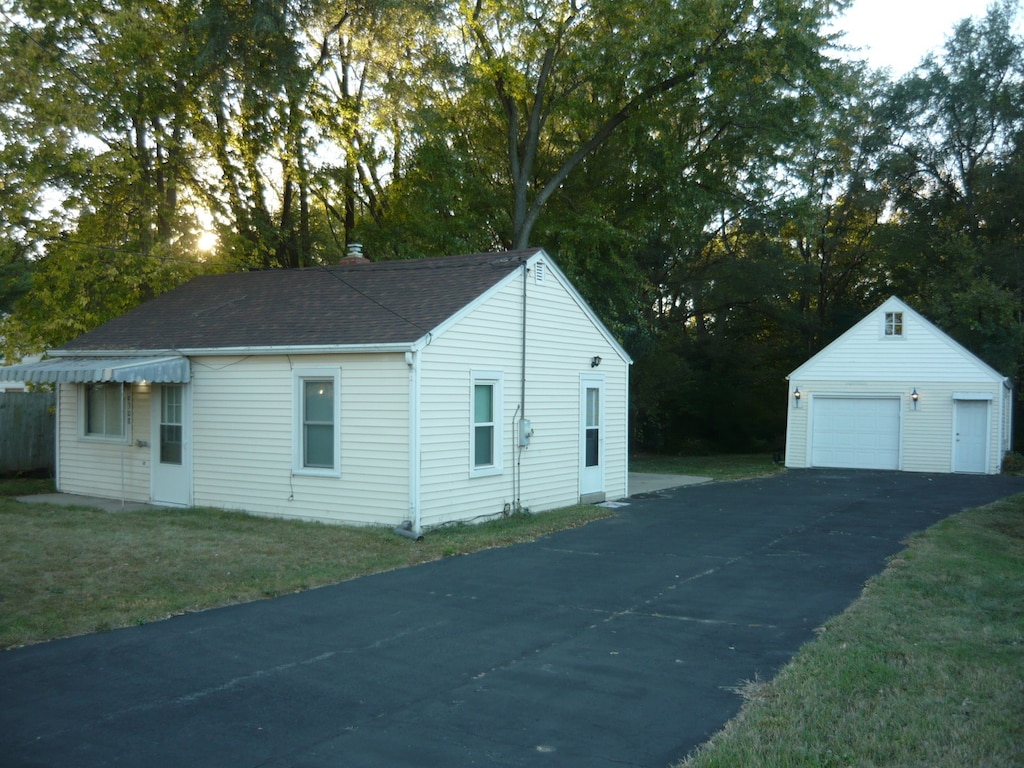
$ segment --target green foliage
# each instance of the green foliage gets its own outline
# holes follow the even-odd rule
[[[31,278],[31,289],[16,303],[13,314],[4,320],[0,328],[12,356],[38,351],[61,344],[133,308],[145,300],[172,288],[197,272],[196,265],[185,259],[176,258],[172,251],[155,250],[148,255],[77,241],[69,240],[51,244],[45,257],[37,262]]]
[[[1019,384],[1024,374],[1020,238],[1024,232],[1024,46],[1014,31],[1018,3],[998,0],[985,15],[958,24],[944,49],[899,83],[835,59],[827,24],[846,4],[840,0],[502,0],[495,2],[376,0],[352,5],[339,0],[168,2],[157,0],[10,0],[0,32],[0,309],[5,347],[14,355],[62,342],[203,270],[306,267],[331,262],[360,240],[371,259],[406,258],[537,244],[551,252],[634,359],[633,440],[640,447],[674,451],[700,446],[775,448],[785,432],[784,376],[889,295],[896,293]],[[218,236],[213,252],[199,251],[198,238],[205,229]]]
[[[1024,213],[1021,181],[1024,170],[1021,138],[1024,134],[1024,40],[1013,32],[1018,3],[1005,0],[992,4],[983,20],[968,19],[958,24],[941,55],[926,59],[916,72],[894,85],[887,105],[895,128],[902,137],[887,165],[896,214],[884,240],[888,286],[999,371],[1014,378],[1019,393],[1024,362],[1024,325],[1021,310],[1024,299],[1020,246]]]
[[[1001,471],[1006,474],[1020,474],[1024,473],[1024,456],[1017,452],[1008,452],[1004,455],[1001,467]]]

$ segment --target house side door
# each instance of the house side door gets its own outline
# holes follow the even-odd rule
[[[604,411],[604,378],[599,376],[582,376],[581,380],[580,403],[580,498],[602,496],[604,492],[603,419]]]
[[[989,409],[991,404],[986,400],[955,400],[954,405],[954,472],[967,473],[986,473],[988,464]]]
[[[152,446],[152,480],[151,495],[153,503],[177,506],[188,506],[191,502],[191,469],[188,437],[190,433],[188,393],[187,386],[183,384],[167,384],[154,387]]]

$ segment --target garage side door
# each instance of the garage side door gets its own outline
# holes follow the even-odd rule
[[[813,401],[811,459],[812,466],[821,467],[869,469],[899,469],[900,419],[900,398],[847,398],[815,397]]]

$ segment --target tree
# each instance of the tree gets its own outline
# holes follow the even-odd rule
[[[994,3],[982,20],[966,19],[958,24],[940,56],[927,57],[917,71],[895,85],[891,99],[892,121],[901,131],[889,170],[897,194],[895,215],[899,224],[889,242],[890,267],[894,285],[905,296],[916,300],[922,310],[956,338],[1008,373],[1020,369],[1024,355],[1024,327],[1021,323],[1022,289],[1018,245],[1024,213],[1020,186],[1024,122],[1024,39],[1012,33],[1017,4],[1009,0]]]
[[[187,54],[168,31],[188,22],[182,6],[144,0],[121,3],[79,2],[16,2],[4,10],[0,40],[0,122],[4,139],[0,161],[14,188],[0,209],[10,239],[25,253],[37,260],[29,293],[14,305],[3,330],[7,343],[27,353],[59,342],[125,309],[124,296],[140,300],[190,274],[195,262],[198,227],[186,188],[191,172],[184,142],[189,104],[186,90],[180,87]],[[84,252],[105,254],[106,266],[87,278],[79,270]]]
[[[455,19],[460,33],[452,53],[464,75],[464,91],[456,103],[459,123],[473,122],[482,142],[501,151],[512,247],[526,247],[545,204],[563,187],[570,175],[625,124],[652,110],[666,109],[688,124],[683,140],[714,142],[722,135],[789,120],[821,65],[825,37],[820,27],[842,3],[826,0],[761,3],[750,0],[648,0],[633,2],[621,0],[564,0],[493,2],[460,3]]]

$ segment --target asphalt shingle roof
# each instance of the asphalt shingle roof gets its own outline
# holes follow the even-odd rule
[[[288,270],[271,270],[198,277],[61,346],[66,351],[201,349],[403,343],[418,340],[503,279],[537,251],[529,250]]]

